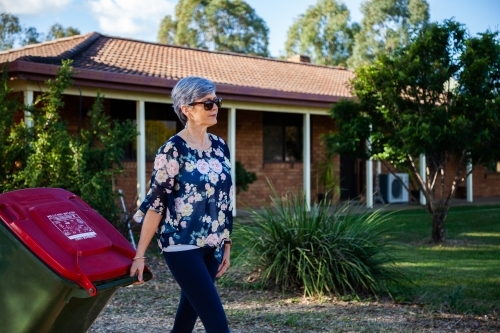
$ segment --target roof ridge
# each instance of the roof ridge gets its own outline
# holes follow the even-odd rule
[[[66,41],[72,39],[76,39],[76,37],[84,37],[83,41],[82,41],[73,47],[58,55],[54,56],[41,56],[27,55],[19,57],[17,60],[33,61],[42,63],[53,64],[60,64],[61,59],[74,59],[79,54],[83,52],[94,44],[102,35],[96,32],[93,32],[83,35],[72,36],[58,39],[49,42]],[[42,43],[40,44],[33,44],[36,45],[47,44]]]
[[[344,70],[352,72],[352,69],[341,66],[335,66],[323,65],[308,63],[298,62],[294,62],[283,59],[273,58],[255,55],[252,55],[234,52],[228,51],[218,51],[205,49],[201,49],[185,46],[146,41],[131,38],[101,34],[104,38],[116,39],[146,44],[177,48],[182,49],[191,50],[201,52],[220,54],[250,58],[258,59],[262,60],[273,61],[290,64],[302,65],[318,67],[331,68],[340,70]]]
[[[8,50],[2,51],[0,51],[0,55],[5,55],[10,53],[14,53],[28,49],[37,48],[44,46],[74,39],[83,38],[84,38],[84,41],[96,34],[100,34],[96,32],[89,32],[91,33],[77,35],[66,37],[56,39],[48,41],[44,41],[40,43],[26,45],[18,48],[13,48]]]

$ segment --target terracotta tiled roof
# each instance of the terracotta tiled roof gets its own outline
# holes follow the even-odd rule
[[[91,70],[176,80],[186,76],[195,75],[206,77],[217,83],[243,87],[249,87],[287,92],[342,97],[350,97],[348,82],[354,72],[338,67],[321,66],[225,52],[215,52],[176,46],[151,43],[121,38],[105,36],[98,33],[89,34],[71,37],[29,46],[18,49],[0,52],[0,63],[18,60],[49,64],[60,64],[61,59],[74,59],[74,67]]]

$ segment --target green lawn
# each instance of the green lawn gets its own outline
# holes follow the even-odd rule
[[[459,207],[451,209],[445,224],[446,234],[446,242],[442,245],[434,245],[430,243],[431,222],[428,214],[421,210],[417,211],[404,211],[393,213],[389,223],[394,232],[392,236],[398,245],[398,254],[402,259],[400,264],[412,278],[415,284],[407,294],[401,295],[399,298],[412,302],[428,304],[433,307],[450,309],[455,312],[487,313],[500,308],[500,206],[482,206],[480,207]]]
[[[431,218],[424,210],[407,210],[389,213],[391,218],[386,222],[396,245],[396,255],[400,258],[399,263],[409,275],[414,283],[407,292],[396,291],[393,295],[397,301],[420,304],[447,311],[463,313],[485,314],[500,309],[500,206],[469,206],[452,208],[445,223],[447,241],[442,245],[431,244]],[[233,259],[242,251],[238,245],[238,224],[236,219],[234,238],[235,242]]]

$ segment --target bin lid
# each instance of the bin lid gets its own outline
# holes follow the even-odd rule
[[[80,198],[69,191],[55,188],[34,188],[14,191],[0,194],[0,219],[19,239],[26,246],[43,262],[59,275],[80,285],[93,297],[96,293],[94,282],[115,279],[127,274],[136,251],[121,234],[104,218]]]

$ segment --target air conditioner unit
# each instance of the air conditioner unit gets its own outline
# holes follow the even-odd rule
[[[407,173],[399,173],[395,174],[398,175],[406,186],[406,189],[401,182],[401,181],[392,174],[379,174],[379,181],[380,191],[383,198],[386,203],[407,203],[409,200],[408,190],[407,189],[409,186],[409,177]]]

